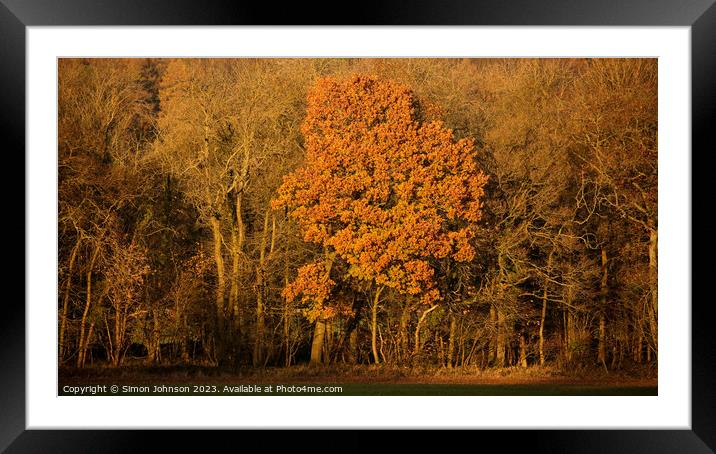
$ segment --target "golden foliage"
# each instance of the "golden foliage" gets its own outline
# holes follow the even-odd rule
[[[402,84],[359,75],[345,80],[321,78],[308,96],[307,115],[302,127],[306,148],[306,164],[285,178],[274,206],[288,206],[291,215],[301,226],[305,241],[315,243],[335,252],[347,263],[351,278],[392,288],[401,294],[420,295],[427,303],[439,299],[430,260],[448,258],[462,262],[471,260],[476,254],[470,241],[474,234],[473,226],[480,220],[484,185],[488,179],[475,164],[476,151],[472,139],[454,140],[452,132],[439,120],[420,122],[421,105],[411,91]],[[315,264],[304,268],[286,296],[297,297],[296,288],[309,289],[304,295],[311,295],[315,304],[325,303],[327,276],[322,276]]]

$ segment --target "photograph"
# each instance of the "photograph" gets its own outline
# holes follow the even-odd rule
[[[109,58],[57,58],[57,297],[55,317],[59,396],[491,396],[658,396],[658,58]]]
[[[7,194],[23,191],[24,304],[9,295],[0,318],[0,453],[140,452],[155,444],[185,452],[200,437],[205,450],[235,446],[263,449],[273,430],[321,432],[325,444],[361,448],[367,432],[398,433],[401,448],[454,436],[516,453],[715,453],[713,304],[697,292],[706,268],[694,260],[709,242],[695,242],[697,200],[710,192],[698,189],[699,160],[714,149],[716,0],[646,0],[618,1],[560,0],[548,6],[534,0],[385,2],[350,8],[307,8],[305,4],[164,1],[0,0],[3,147],[11,174],[25,179]]]

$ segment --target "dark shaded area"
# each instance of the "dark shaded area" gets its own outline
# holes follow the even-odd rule
[[[497,6],[489,2],[474,2],[462,0],[449,0],[437,6],[429,0],[412,1],[409,6],[397,0],[367,2],[350,14],[343,14],[331,8],[305,8],[296,3],[284,3],[280,9],[265,3],[238,4],[225,0],[215,0],[199,4],[185,2],[180,9],[170,0],[154,1],[150,3],[134,0],[108,2],[76,1],[68,8],[50,0],[4,0],[25,24],[32,25],[62,24],[67,25],[201,25],[205,24],[224,25],[291,25],[299,23],[306,25],[511,25],[675,25],[690,24],[712,3],[708,0],[693,1],[685,4],[666,0],[632,0],[626,1],[610,0],[598,3],[577,3],[567,0],[560,0],[547,3],[524,0],[518,0]]]
[[[647,452],[653,454],[684,452],[695,454],[707,454],[712,452],[690,431],[645,431],[623,430],[616,431],[596,430],[592,431],[576,430],[546,431],[517,430],[509,432],[509,452],[531,452],[556,454],[595,453],[632,454],[636,452]],[[43,452],[50,450],[57,453],[92,452],[96,451],[120,453],[137,446],[145,446],[154,443],[177,448],[189,446],[198,438],[210,434],[216,446],[234,443],[236,434],[230,431],[207,432],[203,431],[98,431],[83,432],[67,431],[49,431],[39,437],[30,432],[21,435],[8,453]],[[388,446],[414,447],[431,445],[443,431],[406,431],[392,434],[370,434],[382,437],[382,443]],[[335,430],[320,435],[328,443],[358,445],[364,443],[367,431]],[[500,430],[483,430],[478,433],[482,442],[498,446],[505,443],[505,432]],[[249,449],[263,449],[265,445],[265,434],[255,432],[245,438],[244,445]],[[475,433],[471,432],[451,433],[452,440],[469,444],[474,441]],[[271,433],[278,437],[290,437],[296,434],[292,431],[277,431]]]
[[[716,137],[711,133],[713,126],[713,119],[716,115],[716,79],[712,76],[716,71],[716,32],[716,6],[712,5],[693,25],[692,30],[692,143],[692,235],[691,244],[699,245],[709,233],[704,211],[700,208],[706,206],[709,192],[708,176],[704,164],[704,150],[713,150],[716,145]],[[692,428],[710,447],[716,447],[716,387],[716,337],[711,322],[714,316],[714,306],[706,302],[705,293],[706,283],[710,282],[708,267],[702,266],[706,258],[713,255],[713,244],[707,241],[707,247],[692,249],[692,315]]]
[[[2,35],[0,42],[0,85],[4,93],[0,100],[0,127],[2,131],[4,155],[19,177],[19,181],[26,183],[24,172],[25,127],[25,27],[2,2],[0,6],[0,28]],[[0,321],[0,362],[2,369],[0,376],[0,452],[25,428],[24,414],[25,398],[25,306],[21,301],[25,301],[26,293],[25,284],[18,285],[15,293],[18,304],[6,306]],[[27,262],[26,250],[27,240],[24,197],[8,197],[6,209],[15,213],[14,229],[25,241],[12,241],[8,245],[18,259],[17,265],[9,273],[7,279],[19,282],[24,280]],[[3,193],[16,193],[21,190],[27,190],[14,179],[3,179]]]

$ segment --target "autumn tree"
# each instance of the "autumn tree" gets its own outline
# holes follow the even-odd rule
[[[132,208],[141,198],[146,186],[145,134],[151,123],[146,87],[141,83],[144,60],[76,59],[61,59],[59,63],[58,147],[59,151],[59,209],[58,228],[60,239],[60,253],[61,271],[62,287],[59,320],[60,360],[68,361],[72,349],[74,362],[80,368],[85,364],[86,353],[102,324],[97,316],[106,296],[107,280],[101,271],[106,263],[110,240],[124,224],[117,219],[126,219],[131,226]],[[72,348],[66,334],[73,331]]]
[[[573,128],[574,156],[583,163],[585,178],[589,187],[587,195],[597,214],[606,215],[612,226],[623,220],[633,228],[621,231],[627,235],[633,232],[633,243],[642,244],[643,257],[631,265],[631,271],[635,271],[634,264],[645,263],[646,289],[644,303],[638,311],[644,314],[636,328],[645,332],[649,342],[649,349],[657,352],[658,285],[657,274],[658,215],[657,86],[657,61],[653,59],[595,59],[588,62],[588,69],[579,81],[574,102]]]
[[[146,252],[135,238],[124,238],[115,234],[109,238],[107,268],[105,272],[106,286],[106,297],[109,303],[109,309],[102,314],[104,329],[106,334],[108,359],[113,366],[119,366],[123,360],[129,341],[130,324],[140,315],[143,309],[141,305],[144,279],[149,270],[146,257]]]
[[[316,321],[316,334],[320,336],[323,322],[337,311],[350,309],[331,304],[330,295],[333,281],[330,276],[333,263],[337,258],[345,262],[346,274],[335,278],[369,283],[371,298],[371,342],[374,361],[380,362],[376,346],[377,326],[377,311],[383,292],[388,289],[409,299],[419,299],[428,308],[434,307],[442,298],[435,282],[434,261],[445,258],[461,262],[472,260],[476,252],[470,242],[474,235],[474,224],[480,220],[484,184],[487,179],[474,162],[475,150],[471,140],[453,140],[452,132],[439,121],[421,121],[421,106],[408,88],[396,83],[363,76],[355,76],[345,80],[322,78],[309,95],[306,119],[302,128],[306,144],[306,164],[287,177],[279,191],[278,205],[285,204],[301,227],[306,241],[320,245],[325,252],[323,261],[306,265],[286,292],[292,296],[302,295],[311,301],[307,313],[308,318]]]

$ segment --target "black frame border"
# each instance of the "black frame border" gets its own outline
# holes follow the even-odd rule
[[[556,0],[549,2],[535,0],[513,0],[509,2],[456,0],[418,0],[411,2],[367,0],[350,15],[334,7],[313,8],[302,2],[280,5],[270,2],[242,3],[225,0],[194,2],[187,0],[116,0],[110,3],[87,0],[0,0],[0,124],[7,128],[1,139],[7,154],[23,157],[22,166],[25,171],[25,34],[27,26],[241,25],[429,25],[452,26],[468,25],[593,26],[691,26],[692,150],[698,147],[703,152],[716,150],[716,138],[711,130],[716,111],[716,9],[712,0],[675,1],[671,0]],[[692,298],[692,430],[584,430],[514,431],[509,435],[493,430],[479,431],[480,446],[492,441],[510,450],[540,452],[709,453],[716,449],[716,338],[711,331],[711,300]],[[25,306],[5,298],[0,326],[0,451],[15,452],[120,452],[146,445],[146,439],[159,439],[181,447],[203,435],[191,431],[25,430]],[[235,442],[223,445],[261,449],[260,441],[243,437],[236,439],[228,430],[211,434],[212,442]],[[336,431],[343,446],[356,444],[365,439],[357,432]],[[409,436],[413,443],[428,441],[434,434],[412,432]],[[702,198],[706,189],[693,190],[695,179],[692,175],[692,211],[694,197]],[[692,272],[706,272],[694,266],[692,257]],[[14,213],[26,213],[24,204]],[[27,236],[27,226],[23,215],[22,226]],[[28,270],[23,258],[23,278]],[[695,232],[692,215],[692,240]]]

